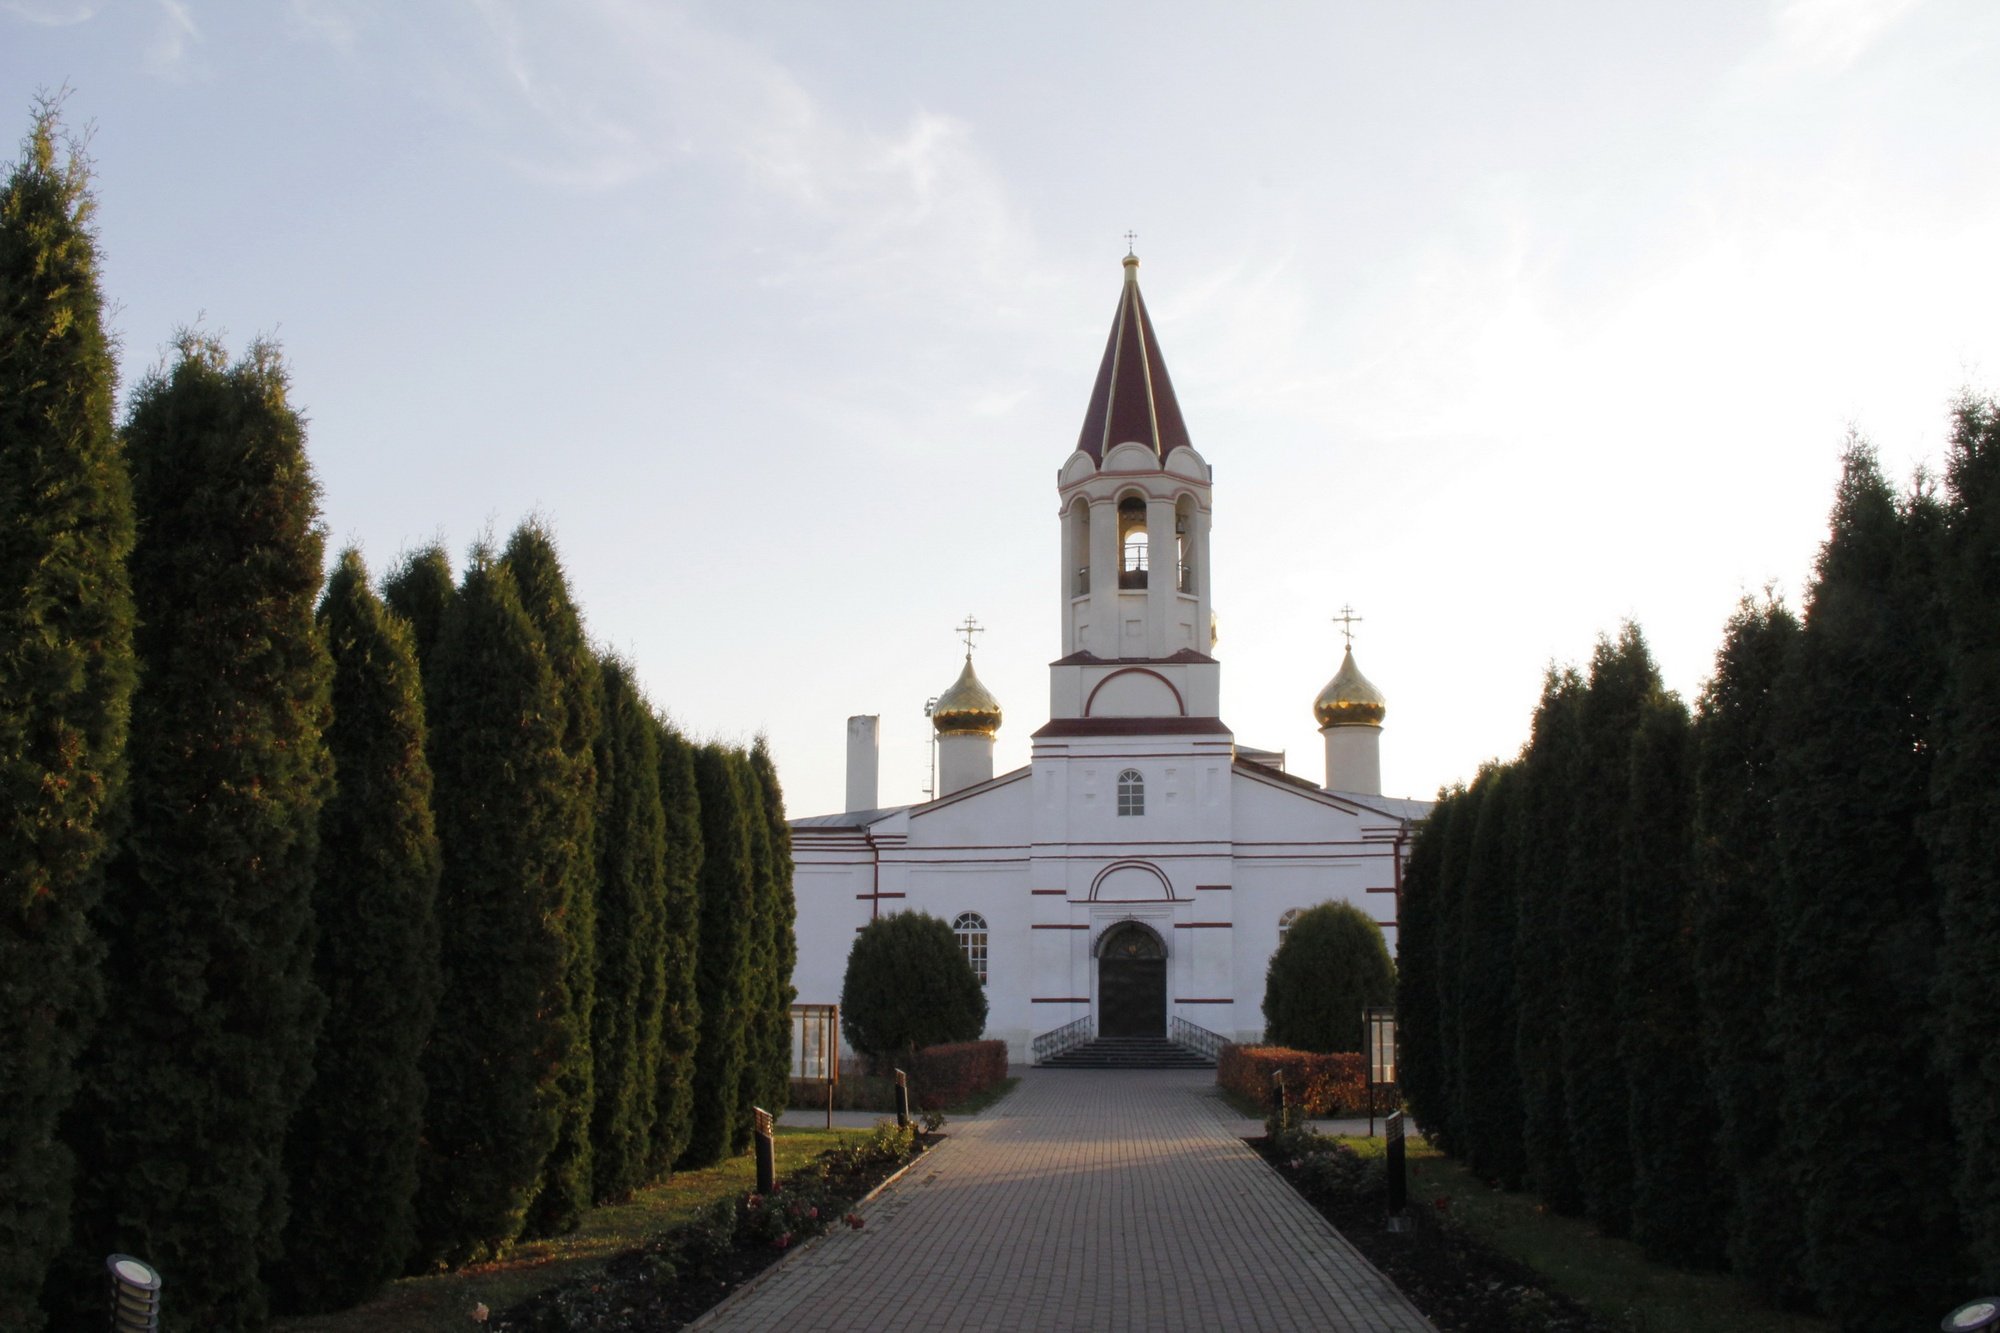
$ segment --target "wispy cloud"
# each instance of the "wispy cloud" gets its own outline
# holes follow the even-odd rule
[[[201,35],[187,5],[180,0],[158,0],[161,16],[154,38],[147,48],[144,57],[147,68],[157,75],[172,79],[185,77],[192,47],[201,40]]]
[[[1774,16],[1774,35],[1779,63],[1824,74],[1836,74],[1850,67],[1919,4],[1921,0],[1782,0]]]
[[[88,0],[0,0],[0,10],[31,23],[50,27],[69,26],[86,21],[95,16],[102,5]]]

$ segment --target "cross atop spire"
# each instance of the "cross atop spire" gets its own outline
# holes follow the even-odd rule
[[[969,660],[973,647],[973,636],[985,631],[985,627],[979,625],[974,616],[969,613],[964,623],[954,627],[956,632],[963,635]]]
[[[1352,624],[1361,623],[1363,618],[1354,614],[1351,605],[1344,604],[1339,615],[1333,618],[1334,622],[1341,625],[1347,648],[1351,649],[1353,635]]]
[[[1135,256],[1135,247],[1137,236],[1135,231],[1129,230],[1124,233],[1124,238],[1127,242],[1128,246],[1128,257]]]

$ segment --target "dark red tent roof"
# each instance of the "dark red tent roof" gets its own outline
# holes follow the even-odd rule
[[[1145,444],[1163,460],[1175,447],[1191,444],[1137,281],[1137,258],[1125,257],[1125,281],[1100,370],[1097,377],[1077,447],[1101,464],[1106,450],[1130,440]]]

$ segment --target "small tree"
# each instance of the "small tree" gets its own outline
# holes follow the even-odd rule
[[[1327,902],[1304,911],[1293,921],[1268,967],[1263,1005],[1269,1041],[1277,1045],[1323,1053],[1360,1051],[1362,1045],[1362,1009],[1394,1004],[1396,987],[1394,970],[1379,926],[1359,909],[1345,902]]]
[[[857,933],[844,977],[841,1001],[843,1034],[856,1050],[878,1062],[925,1046],[978,1039],[985,1026],[987,999],[948,922],[926,914],[909,912],[875,919]]]

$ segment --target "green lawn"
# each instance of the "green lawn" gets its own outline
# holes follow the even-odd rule
[[[1473,1235],[1545,1276],[1550,1286],[1611,1321],[1644,1333],[1832,1333],[1827,1321],[1773,1311],[1762,1305],[1747,1287],[1727,1275],[1690,1273],[1649,1262],[1634,1243],[1600,1237],[1588,1223],[1546,1212],[1533,1195],[1494,1190],[1417,1137],[1408,1141],[1409,1191],[1412,1207],[1434,1208],[1440,1196],[1450,1199],[1449,1210]],[[1382,1139],[1347,1139],[1364,1156],[1379,1156],[1385,1151]]]
[[[685,1220],[709,1202],[753,1187],[754,1159],[747,1154],[716,1167],[677,1174],[626,1203],[591,1210],[576,1233],[556,1239],[522,1244],[505,1260],[440,1275],[399,1280],[370,1303],[339,1314],[277,1321],[271,1326],[280,1333],[379,1333],[391,1329],[413,1333],[462,1333],[471,1328],[470,1311],[482,1302],[496,1313],[545,1288],[577,1276]],[[827,1149],[867,1136],[865,1129],[807,1129],[780,1127],[776,1133],[777,1171],[781,1174],[801,1166]]]

